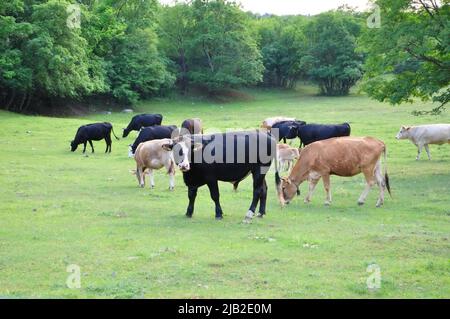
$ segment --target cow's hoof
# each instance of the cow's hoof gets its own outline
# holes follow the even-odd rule
[[[264,216],[264,214],[258,213],[256,217],[259,218],[263,218]]]
[[[253,219],[249,218],[246,217],[243,221],[244,224],[250,224],[252,220]]]
[[[169,191],[174,191],[174,188],[173,187],[169,187]]]
[[[327,201],[325,202],[324,203],[325,206],[330,206],[331,204],[332,203]]]
[[[383,203],[379,203],[381,204],[376,204],[376,208],[381,208],[383,205]]]
[[[364,204],[364,202],[358,202],[359,207],[360,206],[363,206]]]
[[[185,217],[191,219],[192,218],[192,214],[188,214],[184,215],[187,216]]]
[[[222,220],[223,218],[223,216],[217,216],[216,215],[215,220]]]
[[[138,186],[141,188],[145,188],[143,187],[146,185],[142,184]]]

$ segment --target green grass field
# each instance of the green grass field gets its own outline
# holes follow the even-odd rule
[[[163,113],[165,124],[180,124],[184,118],[201,117],[206,128],[214,131],[230,128],[255,128],[266,116],[291,115],[308,122],[325,123],[351,122],[353,136],[374,136],[385,141],[388,148],[388,166],[394,198],[387,197],[384,208],[374,208],[378,192],[373,188],[364,207],[359,207],[356,202],[364,187],[363,175],[352,178],[332,177],[333,204],[330,208],[323,205],[325,194],[321,181],[309,206],[302,202],[308,185],[301,185],[302,195],[282,211],[276,199],[273,171],[268,176],[269,190],[267,216],[248,225],[241,223],[251,201],[251,177],[242,182],[237,193],[233,192],[231,184],[220,183],[224,221],[214,220],[214,206],[206,186],[200,189],[194,216],[191,220],[184,217],[187,201],[187,192],[181,173],[177,171],[175,192],[168,192],[168,176],[161,170],[155,175],[156,189],[140,189],[130,170],[135,168],[134,160],[127,157],[127,147],[134,139],[136,133],[113,143],[111,155],[104,155],[105,142],[95,142],[96,153],[87,157],[69,151],[69,143],[80,125],[95,121],[111,121],[118,135],[132,116],[127,114],[91,115],[82,118],[53,118],[18,115],[0,110],[0,297],[101,298],[203,298],[211,297],[244,298],[450,298],[450,145],[431,146],[433,161],[427,161],[425,151],[421,161],[415,161],[416,149],[409,141],[396,141],[395,136],[401,124],[450,123],[450,115],[414,117],[410,111],[431,107],[424,103],[394,107],[373,101],[361,95],[338,98],[317,97],[311,89],[295,91],[248,91],[254,96],[252,100],[221,103],[192,98],[150,101],[140,104],[139,111]],[[81,289],[66,288],[66,266],[76,263],[81,269]],[[373,262],[381,268],[381,289],[367,289],[368,267]]]

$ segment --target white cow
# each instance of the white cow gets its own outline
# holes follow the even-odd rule
[[[409,126],[402,126],[396,137],[398,139],[408,139],[417,146],[418,150],[418,154],[416,160],[420,160],[421,151],[424,146],[430,161],[431,157],[429,149],[429,144],[441,144],[450,143],[450,124],[429,124],[431,125]]]

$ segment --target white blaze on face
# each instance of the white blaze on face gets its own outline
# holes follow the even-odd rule
[[[178,144],[181,148],[182,155],[181,153],[180,155],[182,156],[182,160],[178,165],[179,169],[184,172],[189,171],[190,169],[189,159],[188,157],[189,153],[189,149],[187,145],[186,141],[183,141]]]

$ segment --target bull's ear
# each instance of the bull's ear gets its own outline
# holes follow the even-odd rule
[[[411,127],[409,126],[405,128],[407,129],[405,130],[410,130]]]
[[[167,143],[165,144],[164,145],[163,143],[162,148],[167,151],[172,151],[174,144],[172,143]]]
[[[203,148],[203,144],[201,143],[195,143],[193,148],[193,152],[194,150],[195,152],[201,150]]]

